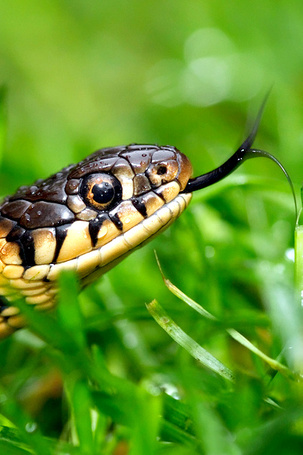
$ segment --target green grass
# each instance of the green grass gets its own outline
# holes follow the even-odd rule
[[[79,295],[73,275],[62,275],[60,301],[55,315],[36,314],[19,302],[31,325],[0,344],[0,453],[10,454],[82,454],[225,455],[301,454],[303,444],[302,369],[302,315],[294,276],[300,289],[302,273],[300,228],[297,232],[297,262],[292,261],[295,219],[291,193],[283,174],[269,160],[250,161],[221,183],[195,194],[189,208],[169,230],[135,253]],[[0,194],[11,194],[19,184],[27,184],[81,158],[100,147],[132,142],[173,144],[192,159],[196,176],[221,164],[240,143],[268,88],[273,85],[255,145],[277,156],[291,174],[298,195],[303,170],[302,137],[303,114],[302,69],[303,10],[299,0],[275,2],[257,0],[251,8],[234,0],[224,3],[218,1],[186,2],[179,0],[148,3],[136,0],[46,2],[13,0],[0,6],[0,83],[6,88],[1,93],[0,116]],[[155,249],[165,276],[184,300],[170,293],[162,279],[154,252]]]
[[[59,305],[55,315],[38,314],[20,302],[35,335],[26,330],[1,343],[1,422],[0,445],[6,453],[66,454],[124,453],[139,454],[199,454],[298,453],[302,444],[302,385],[300,381],[302,331],[301,318],[289,285],[287,270],[289,265],[284,257],[280,262],[256,255],[244,223],[238,225],[236,238],[239,244],[229,244],[230,236],[222,219],[214,209],[208,209],[219,240],[211,246],[215,251],[204,248],[199,224],[194,224],[201,205],[200,200],[165,237],[173,245],[181,244],[188,254],[182,254],[181,262],[191,264],[203,250],[210,251],[199,264],[208,278],[201,283],[196,270],[197,289],[193,289],[192,295],[199,294],[197,301],[217,316],[218,320],[204,319],[205,310],[199,310],[200,316],[162,288],[153,292],[177,323],[173,323],[158,305],[150,309],[153,316],[169,325],[168,333],[177,333],[176,343],[169,338],[149,315],[142,299],[140,306],[128,298],[117,284],[123,271],[118,268],[78,298],[78,287],[74,277],[68,274],[62,275]],[[248,349],[235,342],[228,334],[231,328],[237,329],[266,354],[279,362],[272,362],[271,367]],[[172,258],[161,253],[161,239],[155,245],[164,268],[168,268]],[[140,276],[138,271],[127,291],[140,290]],[[149,246],[150,259],[161,286],[161,275]],[[259,189],[253,186],[243,191],[247,197]],[[190,247],[192,242],[200,242],[200,252]],[[136,258],[127,260],[125,268],[135,265]],[[213,363],[213,355],[225,365]],[[290,368],[277,368],[280,363]],[[224,243],[224,235],[228,236],[228,242]]]

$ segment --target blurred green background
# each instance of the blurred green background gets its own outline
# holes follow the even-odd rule
[[[303,159],[303,4],[298,0],[240,2],[211,0],[111,1],[57,0],[1,0],[0,5],[0,84],[6,88],[4,111],[7,127],[1,132],[2,148],[0,175],[0,195],[12,193],[20,185],[48,175],[102,147],[138,142],[174,145],[191,158],[195,175],[209,171],[227,159],[243,140],[267,91],[271,91],[254,145],[275,155],[285,166],[294,181],[297,193],[302,179]],[[80,296],[89,343],[101,345],[109,371],[140,385],[150,382],[173,384],[194,411],[196,430],[208,422],[207,436],[200,435],[201,453],[215,454],[231,440],[236,441],[225,453],[295,453],[302,442],[302,425],[292,425],[302,399],[302,390],[278,375],[269,381],[266,367],[226,339],[226,335],[207,325],[165,289],[152,250],[156,249],[168,277],[185,292],[238,329],[272,357],[276,357],[289,342],[290,333],[300,334],[296,317],[280,296],[293,287],[293,244],[294,208],[290,190],[281,171],[269,161],[261,159],[247,163],[221,184],[195,195],[190,207],[170,229],[152,243],[130,257]],[[30,404],[29,382],[45,381],[53,367],[46,348],[27,332],[23,331],[0,345],[2,363],[1,382],[13,389],[13,401],[40,422],[45,434],[66,439],[66,415],[60,411],[61,401],[45,411],[45,398],[34,412]],[[227,397],[208,372],[196,366],[189,389],[189,378],[184,379],[184,352],[156,325],[143,304],[157,297],[183,329],[240,375],[238,389]],[[264,404],[269,396],[284,408],[291,429],[280,430],[280,411]],[[182,444],[177,447],[159,447],[159,453],[197,453]],[[293,368],[301,360],[301,350],[294,347],[291,356],[286,348],[286,360]],[[269,421],[272,426],[272,437],[267,444],[262,436]],[[117,438],[128,441],[132,436],[118,433]],[[39,361],[31,360],[39,352]]]
[[[99,147],[132,142],[146,142],[176,145],[192,158],[197,172],[207,170],[224,159],[243,137],[249,108],[253,117],[266,91],[273,87],[257,144],[278,155],[289,169],[294,179],[300,179],[302,136],[302,57],[303,34],[302,30],[303,6],[299,1],[258,1],[253,2],[189,1],[168,0],[145,3],[138,1],[12,1],[0,4],[0,81],[8,88],[9,120],[7,145],[4,158],[6,175],[1,177],[1,193],[14,188],[6,174],[28,174],[33,177],[45,175]]]

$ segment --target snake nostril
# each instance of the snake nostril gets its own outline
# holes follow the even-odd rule
[[[157,169],[157,175],[164,175],[167,171],[167,167],[163,165],[161,166]]]

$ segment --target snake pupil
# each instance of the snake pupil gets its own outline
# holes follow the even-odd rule
[[[99,184],[95,184],[92,189],[92,193],[94,197],[94,201],[101,204],[105,204],[110,202],[113,198],[115,193],[113,186],[108,182],[103,182]]]

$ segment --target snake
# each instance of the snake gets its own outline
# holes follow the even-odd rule
[[[4,338],[27,324],[15,301],[22,298],[37,310],[50,310],[55,306],[58,289],[58,277],[63,270],[75,271],[82,289],[105,273],[136,249],[152,239],[171,225],[187,207],[194,191],[204,188],[217,182],[231,173],[246,159],[271,154],[251,148],[257,129],[258,120],[248,137],[228,160],[216,169],[192,179],[192,166],[188,157],[172,146],[144,145],[133,144],[100,149],[77,164],[68,166],[46,179],[39,179],[31,185],[19,187],[14,194],[5,198],[0,205],[0,338]]]

